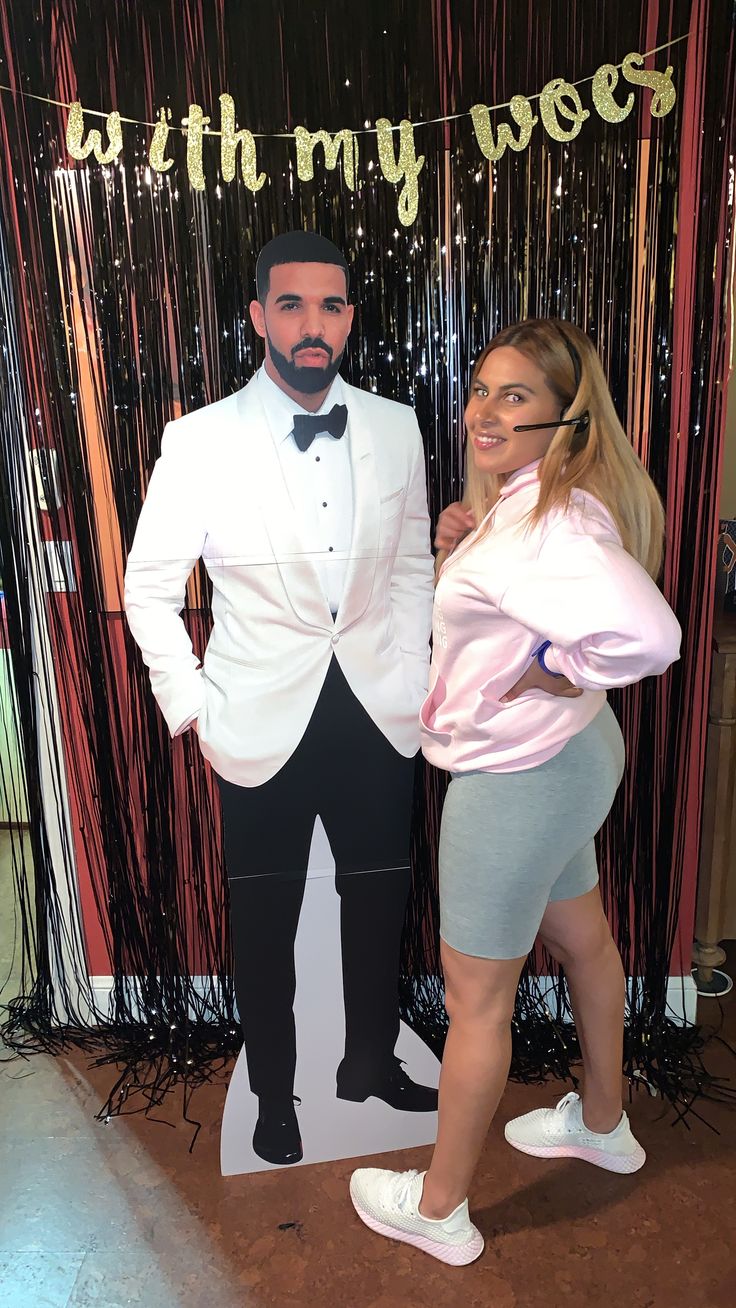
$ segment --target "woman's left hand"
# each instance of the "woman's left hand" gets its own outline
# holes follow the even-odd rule
[[[583,689],[575,687],[565,676],[556,676],[547,672],[539,665],[535,658],[516,684],[500,698],[502,703],[507,703],[516,699],[524,692],[535,689],[554,696],[570,698],[577,698],[583,694]]]

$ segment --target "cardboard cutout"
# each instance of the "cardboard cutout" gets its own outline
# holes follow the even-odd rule
[[[399,948],[409,884],[409,834],[415,760],[419,747],[418,711],[427,688],[433,580],[422,439],[412,409],[348,385],[335,372],[351,321],[339,251],[311,233],[286,236],[286,257],[270,270],[270,291],[251,308],[255,325],[267,339],[267,364],[240,392],[167,426],[126,568],[126,614],[150,670],[152,687],[173,735],[196,724],[201,750],[217,776],[222,804],[238,1009],[244,1032],[249,1087],[260,1108],[250,1143],[262,1164],[290,1165],[307,1156],[333,1157],[416,1143],[415,1133],[345,1132],[344,1122],[369,1122],[373,1111],[424,1116],[421,1138],[432,1139],[437,1083],[414,1082],[397,1056]],[[337,1052],[338,1007],[301,1005],[302,1029],[295,1027],[295,941],[304,909],[309,853],[317,819],[321,819],[335,861],[331,892],[317,877],[308,896],[308,918],[323,927],[330,893],[339,895],[344,1031],[338,1065],[324,1070],[321,1131],[303,1143],[294,1102],[298,1047],[319,1045],[329,1024],[332,1051]],[[213,584],[213,628],[201,669],[180,616],[188,575],[200,556]],[[311,987],[328,977],[334,942],[321,929],[303,953]],[[320,375],[334,378],[318,404],[307,412],[294,398],[294,377],[305,376],[303,400],[315,392]],[[350,1108],[335,1116],[335,1097]]]

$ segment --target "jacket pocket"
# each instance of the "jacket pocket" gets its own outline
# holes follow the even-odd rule
[[[405,488],[401,487],[399,489],[380,499],[380,510],[382,519],[386,520],[391,518],[401,510],[405,502],[406,494]]]

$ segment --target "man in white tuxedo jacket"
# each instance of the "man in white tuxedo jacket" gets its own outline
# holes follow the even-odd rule
[[[352,321],[346,260],[333,244],[316,233],[293,232],[271,240],[259,256],[251,317],[267,348],[264,366],[240,392],[167,425],[127,563],[124,609],[150,674],[151,684],[172,736],[193,728],[218,781],[222,803],[238,1008],[243,1027],[251,1090],[260,1098],[253,1144],[260,1156],[276,1164],[300,1161],[302,1148],[295,1111],[294,945],[315,818],[320,814],[334,855],[340,899],[347,1046],[337,1074],[337,1095],[360,1102],[374,1094],[396,1107],[424,1111],[436,1108],[436,1091],[412,1083],[397,1061],[399,948],[409,884],[409,834],[414,770],[419,744],[418,711],[427,690],[433,573],[421,435],[412,409],[348,385],[338,374]],[[188,576],[201,556],[213,584],[213,627],[201,667],[181,618]]]

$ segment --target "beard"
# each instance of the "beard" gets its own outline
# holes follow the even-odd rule
[[[267,331],[266,336],[272,361],[279,375],[291,389],[306,395],[313,395],[328,388],[338,373],[344,354],[344,348],[338,356],[334,358],[331,348],[319,338],[306,338],[295,347],[290,358],[278,351]],[[328,363],[323,366],[297,366],[293,357],[298,351],[307,348],[321,348],[328,354]]]

